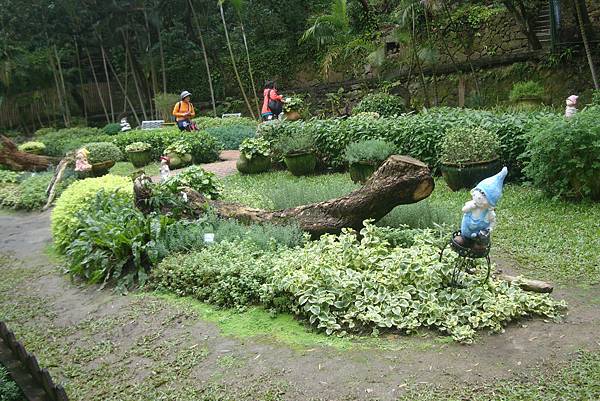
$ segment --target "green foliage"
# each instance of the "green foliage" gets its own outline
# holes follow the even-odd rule
[[[313,150],[314,146],[314,139],[309,132],[298,132],[297,135],[291,136],[280,137],[276,145],[277,149],[279,153],[284,155],[296,153],[309,152]]]
[[[360,162],[373,162],[378,164],[383,162],[391,155],[395,153],[395,145],[391,143],[382,140],[372,139],[374,140],[369,140],[352,143],[345,148],[345,159],[349,164]]]
[[[115,162],[123,160],[123,154],[119,148],[115,145],[111,143],[105,142],[95,142],[93,143],[88,143],[83,145],[90,153],[88,159],[88,161],[92,164],[100,163],[108,161],[113,161]]]
[[[535,185],[552,195],[579,198],[592,197],[600,200],[600,127],[598,123],[600,116],[600,107],[590,107],[580,112],[570,119],[559,119],[541,122],[530,134],[530,141],[527,147],[526,157],[531,160],[525,168],[525,172]]]
[[[34,173],[20,175],[18,183],[4,184],[0,184],[0,207],[18,210],[40,210],[47,202],[46,190],[53,176],[51,171],[46,173]],[[56,194],[58,195],[74,181],[74,177],[67,174],[64,179],[56,188]]]
[[[42,142],[29,141],[22,144],[18,146],[18,149],[23,152],[32,153],[32,154],[41,155],[45,153],[46,147]]]
[[[147,143],[143,142],[135,142],[131,144],[130,144],[125,147],[125,151],[126,153],[135,152],[143,152],[151,149],[151,145]]]
[[[599,106],[600,106],[600,90],[594,90],[592,93],[592,105]]]
[[[392,246],[388,240],[391,229],[384,230],[367,224],[361,232],[360,241],[354,232],[346,231],[339,236],[324,235],[319,241],[309,243],[300,251],[283,253],[277,260],[262,297],[262,301],[289,299],[288,304],[280,303],[276,306],[285,308],[299,315],[307,317],[310,323],[330,334],[337,333],[373,331],[394,329],[412,333],[421,328],[431,328],[450,334],[457,341],[470,343],[478,330],[501,331],[506,323],[528,315],[539,315],[557,319],[565,306],[565,302],[556,302],[547,295],[531,294],[505,282],[490,280],[487,285],[480,286],[481,275],[466,275],[465,288],[455,289],[448,286],[452,270],[454,256],[449,256],[441,262],[435,236],[430,231],[414,232],[411,245],[402,240],[397,241],[397,246]]]
[[[220,145],[217,140],[206,132],[181,132],[177,129],[171,128],[151,130],[134,130],[112,137],[111,141],[115,143],[124,153],[127,146],[136,142],[144,142],[150,144],[153,151],[153,158],[158,159],[163,153],[166,148],[173,143],[179,141],[183,141],[190,148],[194,163],[198,164],[203,163],[209,163],[218,160]]]
[[[3,367],[5,366],[0,365],[0,401],[22,401],[26,399],[17,385],[10,377],[8,371]]]
[[[206,171],[198,166],[191,166],[180,173],[169,178],[164,185],[174,193],[179,192],[185,188],[190,188],[195,190],[207,197],[209,199],[218,199],[222,190],[222,186],[214,173]]]
[[[110,123],[106,125],[105,125],[102,130],[104,134],[109,135],[116,135],[120,133],[121,131],[121,125],[118,123]]]
[[[251,138],[243,140],[239,148],[240,152],[249,160],[255,155],[270,156],[270,152],[269,143],[263,138]]]
[[[76,181],[66,189],[57,201],[51,216],[51,226],[54,242],[57,248],[60,252],[64,252],[70,243],[74,240],[79,222],[76,216],[78,212],[90,209],[92,202],[95,198],[97,193],[102,190],[109,192],[119,190],[119,196],[132,202],[133,196],[133,185],[129,178],[110,175],[97,178],[89,178],[84,180]]]
[[[85,144],[91,142],[95,142],[110,141],[111,137],[103,135],[102,131],[96,128],[82,127],[84,128],[70,128],[58,130],[40,130],[36,132],[37,140],[45,144],[46,148],[46,154],[50,156],[59,157],[64,157],[66,153],[76,150]]]
[[[457,126],[447,131],[442,140],[441,145],[441,162],[460,165],[472,163],[490,161],[499,157],[500,153],[500,142],[497,134],[479,127],[459,127]]]
[[[525,82],[518,82],[514,84],[510,93],[509,97],[510,101],[517,101],[521,99],[541,99],[544,95],[544,87],[540,83],[533,81],[527,81]]]
[[[166,155],[174,153],[181,155],[189,154],[191,151],[191,146],[184,140],[177,140],[166,147],[163,153]]]
[[[304,102],[303,102],[302,98],[298,97],[289,97],[291,98],[286,98],[283,107],[284,112],[299,112],[302,107]]]
[[[382,92],[378,93],[373,93],[366,96],[352,110],[353,115],[360,113],[377,113],[381,116],[386,117],[390,117],[404,113],[406,108],[404,99],[398,96]]]
[[[158,112],[160,113],[161,117],[164,121],[171,121],[173,117],[172,112],[174,105],[181,100],[179,94],[169,93],[156,93],[154,99],[154,103]]]
[[[23,174],[23,173],[0,169],[0,184],[9,183],[17,183],[19,179]]]
[[[233,126],[228,126],[207,128],[206,132],[218,141],[223,149],[232,150],[238,149],[243,140],[249,138],[254,138],[256,129],[254,126],[235,125]]]
[[[74,217],[75,235],[72,242],[65,248],[69,274],[83,278],[90,283],[106,283],[113,280],[122,289],[130,287],[136,282],[143,286],[147,277],[146,267],[158,261],[158,253],[155,240],[164,236],[167,225],[172,222],[166,217],[147,217],[133,205],[130,199],[117,192],[112,193],[100,191],[96,195],[89,208],[79,210]]]
[[[209,117],[199,117],[193,119],[197,126],[199,130],[204,130],[209,128],[222,127],[237,127],[244,126],[254,128],[258,127],[258,122],[256,120],[244,117],[219,118]]]

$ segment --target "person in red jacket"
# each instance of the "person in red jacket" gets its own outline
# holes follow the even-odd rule
[[[272,120],[277,119],[283,110],[283,96],[278,93],[275,82],[273,81],[267,81],[265,85],[264,94],[264,98],[262,110],[261,115],[263,121],[268,121]]]

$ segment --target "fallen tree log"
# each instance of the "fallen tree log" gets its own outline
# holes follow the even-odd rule
[[[343,197],[322,202],[276,211],[267,211],[227,202],[206,200],[202,195],[191,189],[184,190],[190,205],[200,212],[207,202],[215,209],[218,216],[240,220],[247,223],[269,223],[278,224],[296,222],[301,229],[315,236],[327,233],[338,233],[344,228],[361,229],[364,220],[369,219],[379,220],[399,205],[416,203],[428,197],[434,189],[434,181],[427,165],[411,157],[394,155],[387,159],[383,164],[362,187]],[[146,186],[140,183],[146,178],[140,177],[134,185],[137,205],[142,205],[151,195]]]
[[[527,279],[522,277],[518,277],[505,274],[502,274],[497,277],[511,284],[518,284],[520,288],[526,291],[540,293],[553,293],[553,285],[549,283],[537,280]]]
[[[0,159],[0,163],[15,171],[42,171],[46,170],[51,166],[59,164],[59,159],[47,156],[41,156],[19,151],[15,143],[5,136],[1,135]]]

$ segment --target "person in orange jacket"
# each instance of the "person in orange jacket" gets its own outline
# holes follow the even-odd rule
[[[191,100],[191,93],[187,91],[183,91],[180,96],[180,101],[175,104],[172,114],[176,117],[177,125],[181,131],[190,131],[194,130],[194,124],[191,120],[195,115],[195,110],[193,105],[190,100]]]
[[[283,96],[278,93],[277,88],[275,82],[271,81],[267,81],[265,85],[263,105],[261,115],[263,121],[267,121],[277,119],[283,110]]]

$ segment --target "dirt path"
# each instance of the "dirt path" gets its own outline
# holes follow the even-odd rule
[[[476,344],[468,346],[454,344],[434,334],[422,336],[396,337],[392,340],[395,350],[375,349],[343,351],[316,345],[309,348],[290,347],[267,338],[239,338],[222,336],[217,325],[205,321],[197,312],[151,294],[120,296],[111,292],[73,283],[50,262],[43,249],[50,243],[49,213],[20,215],[16,214],[0,215],[0,254],[11,254],[13,259],[0,257],[0,320],[6,320],[32,351],[38,354],[54,376],[65,384],[72,400],[211,400],[222,399],[245,400],[393,400],[409,386],[440,385],[444,387],[472,386],[535,374],[537,368],[550,369],[571,358],[578,349],[600,349],[597,332],[600,327],[599,290],[558,290],[556,296],[569,301],[570,311],[564,323],[550,323],[537,318],[509,326],[503,334],[493,335],[482,334]]]
[[[225,150],[220,153],[220,160],[216,162],[199,165],[204,169],[211,172],[215,173],[218,177],[222,178],[226,176],[234,173],[237,171],[236,167],[236,163],[240,156],[240,152],[236,150]],[[184,169],[175,169],[170,172],[170,176],[176,175]],[[156,176],[152,177],[153,182],[160,180],[160,176]]]

